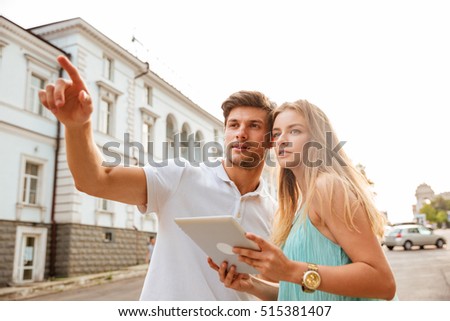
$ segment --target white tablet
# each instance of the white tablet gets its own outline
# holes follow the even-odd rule
[[[260,250],[256,243],[246,238],[244,229],[240,225],[232,216],[213,216],[211,217],[199,217],[179,218],[173,219],[183,231],[219,266],[224,261],[228,261],[228,268],[232,265],[236,265],[236,271],[240,273],[259,274],[257,270],[245,263],[238,260],[238,256],[232,252],[232,247],[240,247]]]

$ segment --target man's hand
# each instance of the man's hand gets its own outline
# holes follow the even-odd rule
[[[208,263],[211,268],[218,272],[219,277],[220,281],[224,284],[225,287],[235,290],[240,291],[247,292],[253,288],[253,281],[249,274],[239,273],[236,272],[236,268],[233,264],[228,270],[228,266],[227,262],[223,262],[220,267],[214,263],[212,259],[208,257]]]
[[[53,113],[57,119],[63,123],[66,127],[80,127],[90,120],[90,116],[93,110],[92,101],[87,89],[75,66],[64,56],[58,56],[57,60],[60,65],[68,74],[70,79],[59,78],[55,84],[48,84],[45,90],[39,91],[39,97],[43,105]]]

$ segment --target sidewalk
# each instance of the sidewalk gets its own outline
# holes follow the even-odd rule
[[[65,291],[65,290],[74,289],[92,286],[106,283],[123,279],[136,277],[145,275],[147,271],[148,265],[146,264],[128,267],[121,270],[105,272],[96,274],[79,276],[75,277],[60,279],[53,281],[38,282],[11,287],[0,288],[0,301],[17,300],[21,300],[34,297],[41,295]]]

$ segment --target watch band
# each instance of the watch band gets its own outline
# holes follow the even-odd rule
[[[315,292],[315,291],[320,284],[321,280],[320,276],[318,272],[318,265],[313,263],[307,263],[307,271],[305,271],[303,275],[301,284],[302,288],[302,291],[306,293],[311,293]],[[315,279],[314,287],[313,288],[309,287],[304,282],[308,280],[306,279],[312,274],[313,274]]]

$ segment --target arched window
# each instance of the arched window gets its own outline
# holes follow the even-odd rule
[[[167,152],[163,152],[163,158],[165,158],[169,159],[174,157],[174,145],[173,147],[174,138],[176,131],[176,123],[175,119],[172,115],[168,115],[166,121],[166,136]]]
[[[204,137],[201,131],[197,131],[195,135],[195,162],[202,162],[202,154],[204,142]]]
[[[180,136],[180,141],[181,157],[189,161],[192,161],[193,155],[193,151],[189,152],[189,143],[188,145],[190,133],[191,131],[189,126],[187,123],[183,123],[182,130]]]

